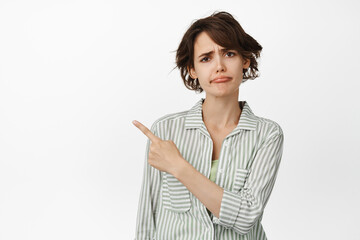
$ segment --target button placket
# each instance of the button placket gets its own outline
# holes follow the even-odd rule
[[[219,163],[217,171],[216,183],[219,185],[221,185],[223,180],[224,175],[224,165],[223,160],[222,158],[220,162],[219,160]],[[226,151],[229,145],[228,141],[226,138],[223,143],[223,149],[221,149],[220,153],[220,157],[221,159],[224,154],[223,152]]]

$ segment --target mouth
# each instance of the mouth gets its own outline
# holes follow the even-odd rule
[[[229,77],[220,77],[222,78],[217,78],[212,81],[211,83],[221,83],[226,82],[231,80],[231,78]]]

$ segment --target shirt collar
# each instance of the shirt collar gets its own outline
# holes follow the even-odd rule
[[[202,118],[202,105],[205,99],[201,98],[188,112],[186,116],[185,123],[185,129],[188,129],[197,128],[204,132],[207,135],[209,135],[205,125]],[[238,101],[240,106],[240,104],[244,104],[237,127],[231,132],[231,135],[238,133],[241,129],[248,130],[255,130],[257,125],[257,119],[255,115],[253,113],[249,105],[246,101]]]

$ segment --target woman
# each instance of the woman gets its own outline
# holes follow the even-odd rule
[[[238,101],[240,84],[248,79],[257,78],[257,59],[260,55],[262,48],[252,37],[246,34],[238,22],[228,12],[216,12],[210,16],[199,20],[192,24],[185,34],[177,50],[176,62],[186,87],[197,92],[206,91],[206,98],[201,98],[190,110],[166,115],[156,120],[150,130],[137,121],[132,122],[148,137],[143,179],[138,208],[136,230],[136,239],[267,239],[261,223],[263,212],[275,182],[283,150],[283,132],[279,125],[274,121],[254,115],[247,101]]]

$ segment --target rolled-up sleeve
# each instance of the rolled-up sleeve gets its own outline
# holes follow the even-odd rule
[[[239,192],[234,192],[228,189],[224,189],[220,210],[219,218],[214,217],[213,222],[221,225],[227,228],[231,228],[239,234],[247,234],[255,224],[258,219],[262,214],[273,188],[281,160],[283,149],[283,142],[284,140],[283,133],[279,125],[260,146],[255,155],[250,170],[249,168],[250,173],[243,187]]]
[[[150,141],[148,138],[146,147],[144,167],[142,180],[142,184],[140,194],[138,205],[136,227],[135,239],[138,240],[153,239],[156,230],[155,219],[156,212],[157,210],[159,197],[161,180],[160,171],[152,166],[148,163],[148,157],[150,145]],[[151,132],[157,135],[155,122],[151,128]]]

